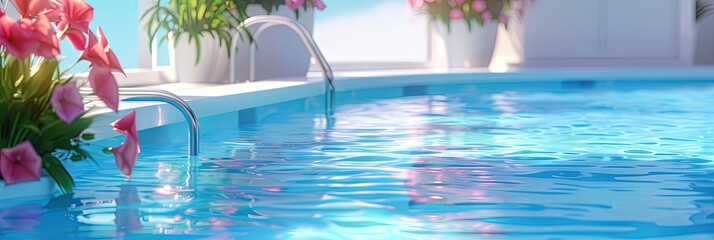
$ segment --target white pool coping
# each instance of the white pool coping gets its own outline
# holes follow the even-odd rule
[[[490,72],[485,69],[414,69],[335,72],[335,84],[337,92],[416,85],[461,84],[491,82],[505,82],[583,80],[606,81],[639,80],[664,81],[679,80],[714,80],[714,67],[681,67],[675,68],[569,69],[532,69],[500,73]],[[150,87],[169,91],[178,95],[187,101],[199,118],[211,116],[261,106],[316,96],[324,94],[325,88],[323,80],[319,73],[311,73],[305,78],[278,79],[225,85],[190,83],[169,83]],[[98,116],[89,130],[101,138],[111,137],[117,135],[107,125],[132,110],[137,110],[137,130],[143,130],[185,121],[183,116],[169,104],[148,102],[121,102],[119,114],[100,107],[93,110],[92,114]]]

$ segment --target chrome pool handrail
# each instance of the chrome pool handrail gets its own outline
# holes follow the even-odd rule
[[[325,87],[325,93],[326,115],[330,118],[335,108],[335,101],[334,97],[335,93],[334,76],[330,66],[309,32],[306,28],[296,21],[288,17],[275,15],[261,15],[251,17],[243,21],[237,28],[239,32],[235,34],[231,51],[233,53],[237,52],[237,45],[240,38],[239,33],[243,30],[255,25],[260,26],[251,34],[255,40],[265,29],[280,25],[289,27],[292,31],[296,33],[303,43],[313,58],[317,60],[323,74]],[[255,81],[255,47],[251,44],[251,54],[249,66],[249,81]],[[230,58],[230,81],[235,83],[237,80],[235,74],[236,60],[235,53]]]
[[[119,88],[119,95],[122,101],[141,101],[164,102],[174,107],[182,113],[188,125],[188,156],[197,156],[200,148],[200,143],[199,139],[200,135],[200,128],[197,116],[188,103],[178,96],[167,91],[161,90],[141,88]],[[95,96],[90,88],[81,88],[80,93],[85,96]]]

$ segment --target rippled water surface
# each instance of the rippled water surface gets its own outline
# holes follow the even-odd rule
[[[327,123],[319,109],[272,115],[253,125],[228,122],[203,134],[201,156],[193,162],[185,157],[185,143],[145,145],[131,181],[120,175],[111,157],[99,156],[100,167],[88,164],[75,170],[77,193],[56,198],[5,202],[0,207],[0,238],[49,239],[122,237],[138,239],[181,239],[186,238],[231,239],[576,239],[635,238],[714,239],[714,85],[707,83],[651,87],[646,83],[633,83],[624,87],[611,88],[587,84],[513,85],[468,85],[402,89],[408,97],[366,92],[340,95],[334,123]],[[627,86],[648,87],[634,91]]]

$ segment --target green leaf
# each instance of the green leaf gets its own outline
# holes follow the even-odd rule
[[[47,139],[51,139],[53,141],[62,141],[78,137],[85,129],[87,129],[93,120],[93,118],[78,117],[69,125],[58,119],[55,120],[40,130],[42,131],[43,138]]]
[[[59,160],[52,156],[47,153],[43,158],[43,167],[50,175],[58,185],[63,193],[67,194],[72,193],[74,188],[75,184],[72,177],[67,171]]]
[[[20,128],[28,129],[29,130],[39,135],[41,132],[39,128],[35,125],[31,123],[25,123],[27,124],[23,124]]]
[[[96,136],[95,135],[94,133],[84,133],[81,135],[81,139],[85,141],[89,141],[94,140]]]
[[[35,97],[41,96],[45,94],[49,91],[54,75],[55,71],[59,68],[59,62],[54,59],[43,59],[39,64],[39,70],[32,75],[27,82],[30,87],[35,89],[37,95],[33,94],[29,94],[30,96]]]

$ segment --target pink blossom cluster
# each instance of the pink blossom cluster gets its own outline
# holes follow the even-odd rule
[[[287,6],[292,10],[297,10],[307,2],[305,1],[311,1],[309,0],[285,0],[286,7]],[[314,7],[320,10],[324,10],[327,6],[321,1],[323,0],[313,0]]]
[[[111,49],[101,27],[95,32],[90,29],[89,25],[93,18],[93,7],[83,0],[11,0],[21,16],[20,20],[13,19],[0,9],[0,47],[13,57],[20,60],[30,57],[55,58],[60,55],[59,41],[67,39],[76,50],[82,51],[80,59],[88,61],[91,65],[88,81],[95,94],[112,110],[117,111],[119,102],[118,86],[113,73],[124,73],[117,57]],[[42,160],[29,142],[25,141],[11,148],[0,149],[0,176],[8,184],[39,179],[39,174]],[[130,175],[139,151],[138,137],[134,123],[134,112],[115,122],[114,129],[128,136],[126,141],[120,146],[113,149],[117,164],[124,174]],[[68,83],[55,86],[50,99],[50,103],[59,119],[69,124],[84,111],[83,101],[75,83]]]
[[[494,1],[480,0],[407,0],[407,2],[411,8],[418,10],[426,11],[430,13],[439,12],[437,11],[429,11],[433,9],[448,9],[448,18],[452,20],[457,20],[472,19],[477,16],[484,22],[493,21],[497,21],[506,25],[509,19],[504,10],[511,2],[521,1],[519,0],[498,0]],[[528,0],[531,2],[535,2],[535,0]]]

